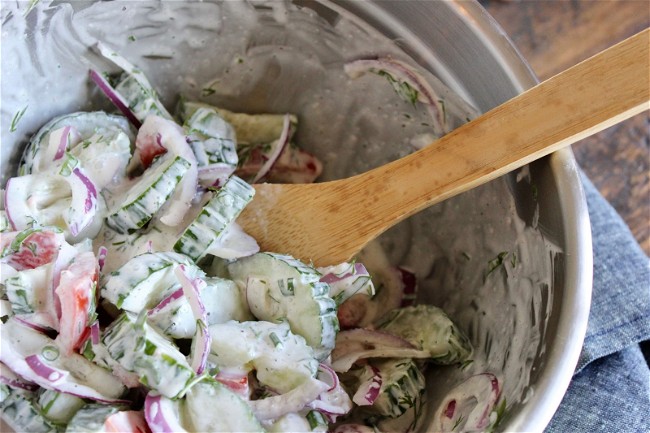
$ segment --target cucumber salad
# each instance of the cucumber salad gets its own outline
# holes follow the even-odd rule
[[[90,70],[88,82],[106,95],[120,113],[77,112],[56,117],[41,128],[27,144],[16,176],[9,179],[2,193],[0,265],[1,348],[0,353],[0,406],[3,420],[17,432],[305,432],[309,431],[354,432],[414,431],[426,410],[424,370],[439,365],[462,365],[471,361],[473,350],[467,337],[441,309],[428,305],[413,305],[416,284],[413,273],[390,264],[379,244],[371,244],[355,261],[318,268],[283,254],[265,252],[236,224],[237,217],[254,196],[256,182],[312,183],[322,171],[322,162],[293,142],[299,118],[291,114],[244,114],[182,98],[174,111],[164,106],[142,71],[101,43],[96,50],[121,71],[113,74]],[[488,372],[470,377],[467,384],[450,393],[431,416],[440,430],[487,431],[496,423],[501,383]],[[352,62],[345,70],[352,77],[368,72],[385,76],[401,97],[429,106],[433,123],[445,130],[445,117],[435,95],[406,64],[389,59]]]

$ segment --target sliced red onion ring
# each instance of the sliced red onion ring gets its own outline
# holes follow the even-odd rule
[[[292,390],[284,394],[257,400],[250,401],[249,404],[256,417],[260,420],[265,420],[274,419],[292,412],[298,412],[311,402],[317,399],[320,394],[328,389],[329,385],[316,379],[310,378]]]
[[[379,395],[383,381],[380,371],[375,367],[367,364],[364,368],[371,373],[371,377],[366,381],[361,384],[351,400],[359,406],[368,406],[373,404]]]
[[[127,102],[122,97],[99,72],[92,69],[91,68],[90,73],[91,78],[107,97],[123,114],[136,129],[140,128],[142,124],[129,107]]]
[[[318,379],[326,383],[330,384],[330,388],[326,391],[331,391],[335,389],[335,388],[339,386],[339,379],[336,373],[331,367],[326,364],[320,363],[318,370],[318,376],[317,374]],[[323,380],[327,378],[329,380]]]
[[[184,296],[183,288],[181,287],[169,295],[165,298],[157,305],[152,309],[147,312],[148,316],[158,313],[166,307],[172,302]]]
[[[347,63],[344,67],[344,71],[352,78],[356,78],[367,72],[373,72],[378,73],[382,71],[390,75],[399,82],[405,83],[418,92],[417,96],[417,100],[423,103],[427,106],[432,120],[436,129],[444,132],[448,132],[443,108],[440,105],[439,97],[426,80],[409,65],[398,60],[388,57],[373,59],[365,59],[357,60]]]
[[[355,276],[368,276],[370,275],[366,268],[362,263],[356,262],[350,267],[349,271],[342,274],[337,274],[333,272],[327,273],[321,277],[320,281],[330,284],[338,282],[343,281],[348,278]]]
[[[178,401],[174,401],[160,395],[156,395],[150,392],[145,398],[144,409],[144,413],[145,419],[152,433],[182,433],[188,431],[182,427],[181,423],[179,410],[180,410]]]
[[[106,257],[108,253],[107,247],[101,246],[98,249],[97,258],[100,272],[102,271],[105,264]]]
[[[250,397],[250,389],[248,377],[248,373],[233,373],[222,370],[221,369],[215,377],[215,379],[224,385],[232,391],[238,395],[248,401]]]
[[[41,355],[36,354],[25,357],[25,362],[34,373],[38,377],[45,380],[50,386],[55,386],[59,382],[65,379],[69,376],[69,372],[53,368],[47,365]]]
[[[100,332],[99,321],[95,320],[90,327],[90,336],[92,345],[98,345],[100,342]]]
[[[72,175],[65,177],[70,185],[72,193],[72,200],[70,206],[70,210],[68,224],[71,234],[76,237],[80,233],[93,222],[97,211],[98,201],[98,193],[94,183],[90,179],[80,168],[77,167],[72,170]]]
[[[211,344],[211,337],[206,323],[199,319],[196,323],[196,334],[192,342],[191,355],[191,368],[199,375],[205,371],[210,350]]]
[[[175,270],[175,274],[182,287],[183,293],[187,299],[197,323],[197,329],[192,344],[191,365],[197,374],[201,374],[205,369],[211,344],[211,338],[207,328],[207,311],[201,297],[201,292],[206,285],[205,281],[199,278],[191,278],[185,265],[181,264]]]
[[[291,136],[291,119],[289,114],[285,114],[283,121],[283,126],[281,134],[279,138],[271,144],[272,148],[267,159],[250,183],[256,183],[265,176],[272,168],[288,144]]]
[[[34,322],[27,319],[25,315],[18,315],[16,316],[12,316],[16,319],[15,320],[28,327],[34,330],[44,334],[50,331],[50,329],[49,328],[38,323],[34,323]]]
[[[215,163],[199,167],[198,168],[198,180],[200,185],[204,187],[217,187],[222,186],[235,171],[235,167],[229,164],[223,163]]]
[[[407,341],[401,338],[385,332],[362,329],[355,329],[340,332],[337,336],[336,344],[332,354],[332,368],[338,372],[347,372],[357,360],[371,357],[376,358],[395,357],[416,358],[421,359],[430,357],[429,352],[417,349]]]
[[[4,363],[0,363],[0,382],[12,388],[17,388],[32,392],[37,390],[39,387],[38,385],[32,382],[27,381],[17,375],[7,367]]]
[[[471,432],[476,431],[483,431],[490,423],[490,416],[499,398],[500,392],[500,386],[497,377],[489,372],[472,376],[452,389],[447,395],[436,412],[434,422],[440,431],[450,431],[454,429]]]

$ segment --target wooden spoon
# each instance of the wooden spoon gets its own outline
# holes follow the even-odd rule
[[[320,266],[336,264],[351,259],[365,245],[387,229],[411,215],[429,206],[489,181],[650,108],[650,28],[545,81],[410,155],[364,173],[346,179],[314,184],[257,184],[255,197],[238,219],[246,232],[256,238],[262,250],[289,254]]]

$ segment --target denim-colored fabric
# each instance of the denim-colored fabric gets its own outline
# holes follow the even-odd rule
[[[598,192],[589,180],[583,175],[583,180],[591,219],[594,255],[594,277],[592,303],[586,337],[574,378],[557,412],[547,428],[547,432],[644,432],[650,432],[650,370],[639,347],[639,343],[650,339],[650,261],[631,234],[628,228],[614,210]]]

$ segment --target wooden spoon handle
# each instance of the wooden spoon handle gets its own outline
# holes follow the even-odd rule
[[[650,29],[645,31],[549,79],[490,111],[477,119],[453,131],[420,151],[356,177],[356,187],[366,198],[358,207],[376,208],[376,221],[365,221],[366,225],[372,224],[378,230],[421,209],[502,175],[615,124],[649,108],[650,92]],[[373,196],[392,204],[389,209],[373,200]]]
[[[319,264],[331,264],[347,260],[368,242],[398,222],[424,208],[491,180],[632,116],[650,107],[650,28],[551,78],[457,129],[426,147],[408,156],[351,178],[314,185],[261,185],[262,198],[257,204],[270,210],[262,231],[247,222],[243,226],[259,239],[263,248],[280,250]],[[257,196],[251,205],[256,207]]]

